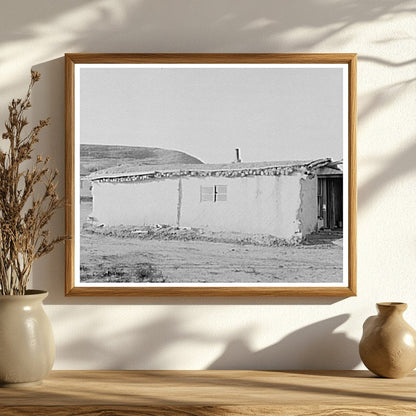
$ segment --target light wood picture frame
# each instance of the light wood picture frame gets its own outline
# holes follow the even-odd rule
[[[65,55],[66,109],[66,234],[66,296],[333,296],[344,297],[356,295],[356,54],[72,54]]]

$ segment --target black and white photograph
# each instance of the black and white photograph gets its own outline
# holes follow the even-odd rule
[[[75,282],[78,287],[113,286],[280,287],[346,287],[348,283],[348,64],[248,64],[244,63],[194,64],[169,63],[99,64],[75,64],[75,133]]]

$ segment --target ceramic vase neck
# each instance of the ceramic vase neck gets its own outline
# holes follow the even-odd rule
[[[406,303],[394,302],[384,302],[382,303],[377,303],[377,308],[379,312],[379,315],[387,317],[391,315],[402,315],[405,310],[407,309],[407,305]]]

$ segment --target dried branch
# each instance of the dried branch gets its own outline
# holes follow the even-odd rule
[[[24,137],[23,133],[29,122],[23,113],[31,106],[30,99],[33,86],[40,78],[40,74],[35,71],[31,71],[31,79],[26,96],[22,99],[13,99],[8,108],[9,116],[5,124],[5,132],[1,135],[2,139],[9,142],[7,151],[0,151],[0,295],[21,295],[25,293],[28,283],[33,262],[42,256],[52,251],[56,244],[64,240],[65,236],[51,238],[49,231],[46,227],[57,209],[63,205],[63,200],[58,197],[56,190],[58,172],[49,169],[49,157],[44,158],[38,155],[31,168],[23,168],[23,164],[32,159],[32,155],[35,145],[39,140],[39,132],[50,123],[50,119],[40,120]]]

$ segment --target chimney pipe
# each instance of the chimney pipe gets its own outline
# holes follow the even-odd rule
[[[240,155],[240,149],[238,148],[235,149],[236,153],[236,163],[240,163],[241,162]]]

